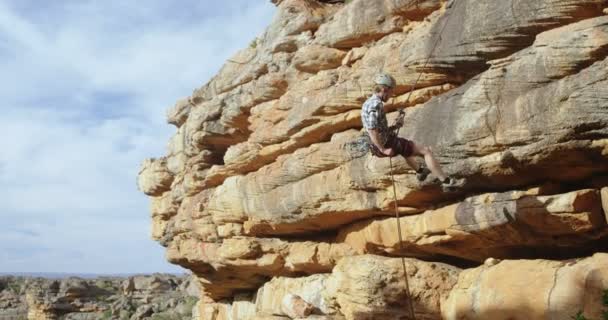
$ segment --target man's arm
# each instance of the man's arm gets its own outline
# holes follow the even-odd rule
[[[379,151],[388,156],[392,156],[393,154],[393,149],[391,148],[383,148],[385,147],[380,144],[380,134],[377,129],[367,129],[369,135],[372,143],[376,146]]]

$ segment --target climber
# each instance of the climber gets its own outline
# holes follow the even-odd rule
[[[435,158],[430,147],[417,144],[414,142],[397,136],[396,132],[403,124],[403,116],[399,117],[395,125],[389,127],[384,109],[384,104],[392,95],[396,84],[394,79],[390,74],[379,73],[374,80],[374,92],[365,102],[362,107],[362,113],[361,117],[363,125],[367,132],[370,139],[370,145],[371,153],[377,157],[391,157],[397,155],[403,156],[410,167],[415,170],[418,181],[423,182],[431,172],[440,180],[443,192],[451,192],[462,186],[463,181],[459,181],[446,175]],[[416,156],[423,157],[426,165],[419,165],[415,159]]]

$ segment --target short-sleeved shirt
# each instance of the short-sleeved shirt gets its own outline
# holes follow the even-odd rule
[[[374,94],[366,100],[362,107],[362,111],[361,116],[363,127],[366,129],[375,129],[379,132],[380,142],[384,147],[388,140],[390,132],[388,125],[388,123],[384,109],[384,105],[380,97]]]

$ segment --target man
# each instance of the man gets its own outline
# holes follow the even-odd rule
[[[400,155],[404,157],[409,166],[416,170],[416,177],[421,182],[425,180],[429,173],[433,173],[441,182],[442,188],[444,192],[452,191],[461,186],[456,180],[447,176],[442,170],[429,147],[417,144],[412,141],[403,138],[397,137],[394,131],[395,127],[389,127],[387,121],[384,109],[384,103],[393,95],[393,91],[395,87],[395,81],[393,77],[388,74],[381,73],[374,80],[375,85],[373,95],[363,104],[362,111],[362,123],[368,134],[371,141],[370,147],[373,155],[380,157],[391,157],[396,155]],[[423,157],[427,166],[419,165],[415,160],[415,156]],[[401,117],[396,125],[401,126],[403,121]]]

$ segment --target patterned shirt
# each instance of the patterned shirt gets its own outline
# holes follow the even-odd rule
[[[366,100],[362,107],[362,112],[361,116],[363,127],[366,129],[376,129],[379,133],[380,143],[385,146],[389,136],[390,132],[386,116],[384,109],[384,105],[381,98],[374,94]]]

